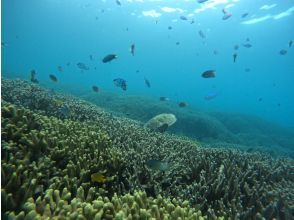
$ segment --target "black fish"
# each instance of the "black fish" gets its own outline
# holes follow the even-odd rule
[[[198,3],[203,3],[209,0],[198,0]]]
[[[236,62],[237,54],[235,52],[233,55],[234,64]]]
[[[203,72],[201,76],[204,78],[213,78],[217,76],[214,74],[216,74],[215,70],[208,70],[204,72]]]
[[[249,43],[247,43],[242,45],[246,48],[251,48],[253,46]]]
[[[183,20],[188,20],[187,17],[183,16],[180,16],[180,19]]]
[[[120,6],[121,6],[121,2],[118,0],[116,0],[116,4]]]
[[[163,97],[163,96],[158,99],[161,101],[169,101],[169,98],[165,97]]]
[[[102,59],[103,64],[104,63],[106,63],[111,61],[117,58],[118,56],[114,54],[110,54],[106,56]]]
[[[291,47],[293,43],[293,41],[291,39],[289,42],[289,47]]]
[[[203,34],[202,30],[198,31],[198,32],[201,38],[205,39],[206,37],[204,33]]]
[[[89,67],[87,66],[83,63],[79,62],[78,64],[77,62],[77,67],[81,69],[82,70],[89,70]]]
[[[114,79],[113,81],[116,86],[122,88],[122,90],[126,91],[127,89],[127,87],[126,80],[125,80],[121,78],[116,78],[118,79]]]
[[[176,42],[176,45],[180,45],[180,42]]]
[[[148,79],[144,78],[146,86],[149,88],[151,87],[150,81]]]
[[[189,105],[185,102],[181,102],[177,105],[179,105],[179,107],[183,108],[188,106]]]
[[[287,50],[283,49],[282,50],[281,49],[279,53],[281,54],[279,55],[286,55],[287,54]]]
[[[58,80],[56,76],[52,74],[50,74],[49,77],[53,82],[57,82]]]
[[[99,92],[99,88],[98,87],[94,85],[93,87],[92,85],[92,90],[95,92]]]
[[[153,170],[166,171],[170,168],[170,165],[166,162],[158,160],[152,159],[150,161],[149,159],[146,163],[146,164],[148,167],[149,168]]]
[[[241,17],[243,18],[247,17],[249,13],[244,13],[244,15],[243,13]]]
[[[57,68],[59,72],[63,72],[63,70],[62,66],[58,66]]]
[[[35,70],[31,70],[31,76],[30,81],[34,83],[39,83],[39,82],[36,78],[36,71]]]
[[[131,53],[134,57],[135,51],[135,44],[132,44],[131,47]]]

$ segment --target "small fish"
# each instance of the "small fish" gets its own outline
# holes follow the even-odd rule
[[[238,50],[239,49],[239,45],[235,45],[234,48],[234,50]]]
[[[200,3],[203,3],[209,0],[197,0],[199,4]]]
[[[249,13],[245,12],[247,13],[244,13],[240,16],[243,18],[247,17]]]
[[[234,63],[236,62],[237,54],[235,52],[233,55],[233,59]]]
[[[68,61],[66,65],[69,66],[70,66],[71,63],[69,62]]]
[[[248,42],[250,41],[250,38],[248,36],[245,41]]]
[[[1,41],[1,46],[2,48],[8,46],[8,44],[4,42]]]
[[[219,93],[220,92],[211,92],[207,94],[207,95],[203,98],[208,101],[213,99],[217,97]]]
[[[91,181],[94,182],[99,183],[103,183],[107,182],[107,177],[99,172],[91,174]]]
[[[145,84],[149,89],[151,86],[150,81],[148,79],[144,78]]]
[[[205,40],[206,36],[201,29],[199,32],[198,30],[198,33],[203,40],[204,38]]]
[[[252,70],[249,68],[245,68],[245,72],[250,72]]]
[[[189,106],[188,105],[188,103],[184,102],[181,102],[177,105],[182,108]]]
[[[118,0],[116,0],[116,4],[120,6],[121,6],[121,2]]]
[[[82,70],[89,70],[89,67],[84,64],[85,63],[80,62],[78,64],[77,62],[77,67]]]
[[[195,23],[195,20],[193,18],[190,23],[191,24]]]
[[[132,55],[134,56],[135,54],[135,44],[133,44],[132,43],[131,48],[130,50]]]
[[[264,98],[259,98],[258,100],[260,103],[263,99]]]
[[[251,48],[253,46],[249,43],[247,43],[242,45],[246,48]]]
[[[168,30],[172,30],[172,26],[168,26]]]
[[[293,42],[291,39],[289,42],[289,48],[292,46]]]
[[[176,42],[176,45],[180,45],[180,42]]]
[[[187,17],[183,16],[180,16],[180,19],[183,20],[188,20]]]
[[[281,49],[279,53],[281,54],[279,55],[286,55],[287,54],[287,50],[283,49],[282,50]]]
[[[166,97],[163,96],[158,99],[161,101],[169,101],[169,99],[170,98]]]
[[[93,56],[91,55],[89,55],[90,60],[92,61],[93,60]]]
[[[92,85],[92,90],[97,93],[99,92],[99,88],[98,87],[94,85],[93,87]]]
[[[201,76],[204,78],[212,78],[216,77],[216,71],[214,70],[208,70],[204,72],[203,72]]]
[[[31,76],[30,81],[34,83],[38,83],[37,84],[40,82],[36,79],[36,71],[35,70],[31,70]]]
[[[279,103],[276,105],[279,107],[282,105]]]
[[[127,87],[126,80],[125,80],[121,78],[116,78],[118,79],[114,79],[113,81],[116,86],[122,88],[122,90],[126,91],[127,89]]]
[[[140,71],[141,70],[136,70],[136,73],[139,73]]]
[[[49,77],[53,82],[57,82],[58,80],[56,76],[52,74],[50,74]]]
[[[59,72],[63,72],[63,70],[62,66],[58,66],[57,68]]]
[[[225,20],[229,19],[232,15],[233,14],[228,13],[224,8],[222,11],[224,14],[222,19]]]
[[[107,63],[112,61],[113,60],[118,58],[118,56],[114,54],[108,54],[110,55],[106,55],[102,60],[103,63]]]
[[[214,50],[213,53],[214,55],[218,55],[218,51],[216,50]]]
[[[147,167],[153,170],[166,171],[170,168],[170,167],[169,163],[163,161],[152,159],[150,161],[149,159],[146,163]]]

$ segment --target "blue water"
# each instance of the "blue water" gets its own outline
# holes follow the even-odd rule
[[[90,88],[95,84],[102,90],[128,95],[140,95],[156,97],[166,96],[175,101],[184,101],[191,105],[205,110],[229,112],[238,112],[256,115],[281,125],[294,127],[294,45],[289,49],[288,42],[294,39],[294,0],[273,1],[219,0],[212,0],[200,5],[196,0],[188,1],[173,1],[169,0],[155,1],[121,1],[121,6],[117,5],[114,0],[97,1],[75,0],[2,0],[2,10],[2,74],[7,77],[18,77],[29,80],[30,70],[35,69],[41,85],[77,89]],[[129,87],[125,92],[113,85],[113,78],[125,78]],[[106,64],[100,62],[104,56],[112,53],[118,54],[118,59]],[[210,69],[216,70],[216,78],[205,79],[201,77],[201,73]],[[80,61],[89,66],[91,70],[82,72],[75,66]],[[232,15],[228,20],[222,20],[222,10],[225,6]],[[216,97],[208,101],[203,98],[210,93],[218,93]],[[57,76],[58,84],[49,80],[49,73]],[[253,46],[249,48],[242,47],[248,37]],[[130,45],[136,44],[135,57],[130,54]],[[147,88],[144,83],[144,76],[151,82],[151,88]],[[206,36],[205,40],[201,38],[197,32],[201,30]],[[286,49],[288,54],[282,55],[278,52],[282,49]],[[235,51],[238,55],[236,63],[232,62]],[[56,69],[60,64],[64,68],[62,73]],[[183,14],[189,19],[183,22],[180,18]],[[241,18],[245,11],[249,13],[247,17]],[[153,9],[153,17],[146,15]],[[239,49],[234,51],[235,44],[239,44]],[[93,55],[94,61],[90,60],[89,55]],[[246,72],[245,68],[250,68],[250,72]],[[214,49],[219,53],[214,56]],[[168,26],[172,26],[172,30],[168,30]],[[192,18],[196,22],[191,24]],[[70,66],[65,65],[70,62]]]

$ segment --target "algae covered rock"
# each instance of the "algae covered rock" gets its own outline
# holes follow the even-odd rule
[[[154,117],[148,121],[145,125],[145,126],[153,131],[157,131],[162,132],[166,131],[166,129],[174,124],[177,120],[176,116],[173,114],[167,113],[163,113]]]

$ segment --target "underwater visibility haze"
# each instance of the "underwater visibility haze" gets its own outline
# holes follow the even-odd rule
[[[2,160],[1,165],[2,219],[40,219],[44,218],[101,219],[293,219],[294,207],[294,162],[294,4],[293,0],[263,0],[257,1],[233,0],[1,0],[1,64],[2,140],[1,144]]]

